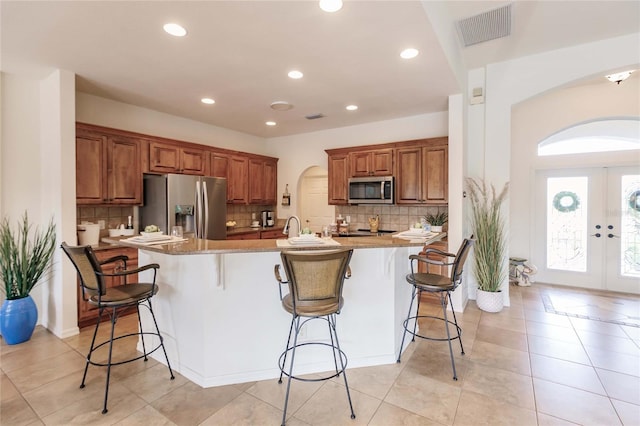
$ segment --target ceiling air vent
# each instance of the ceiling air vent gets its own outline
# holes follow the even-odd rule
[[[318,114],[314,114],[305,116],[306,119],[311,120],[317,119],[325,117],[325,115],[321,113],[316,113]]]
[[[511,31],[511,3],[506,6],[464,19],[457,22],[458,31],[465,47],[491,40],[503,37],[509,36]]]

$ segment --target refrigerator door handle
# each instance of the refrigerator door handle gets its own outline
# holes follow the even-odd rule
[[[202,201],[200,185],[200,181],[196,181],[195,198],[195,216],[194,220],[195,224],[195,234],[196,238],[202,238]]]
[[[209,211],[208,193],[206,181],[203,181],[202,183],[203,205],[204,209],[203,232],[203,238],[206,239],[208,238]]]

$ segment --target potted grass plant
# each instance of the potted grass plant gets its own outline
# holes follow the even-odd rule
[[[0,331],[6,344],[18,344],[30,339],[37,321],[37,308],[29,293],[39,283],[44,273],[48,271],[51,265],[51,259],[55,249],[56,237],[55,225],[52,219],[44,231],[37,227],[32,230],[26,211],[16,229],[13,229],[8,218],[4,218],[0,224],[0,277],[5,298],[0,311]]]
[[[435,232],[442,232],[443,226],[447,223],[448,219],[448,212],[439,212],[434,214],[428,213],[423,217],[431,226],[431,230]]]
[[[474,248],[474,274],[478,287],[476,302],[479,308],[488,312],[500,312],[503,307],[503,296],[501,292],[501,286],[506,277],[506,269],[504,265],[504,259],[506,254],[504,220],[500,207],[506,198],[508,190],[508,183],[504,185],[502,190],[498,195],[493,185],[489,189],[483,180],[479,181],[467,177],[466,181],[471,205],[471,223],[475,241]]]

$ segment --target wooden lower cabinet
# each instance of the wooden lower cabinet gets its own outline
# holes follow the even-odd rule
[[[245,240],[256,239],[260,239],[260,232],[261,231],[258,230],[254,231],[250,231],[243,233],[239,233],[228,235],[227,235],[226,239],[229,240]]]
[[[95,324],[98,314],[98,309],[93,305],[83,300],[82,289],[78,280],[78,327],[81,328]],[[112,249],[96,250],[95,253],[99,262],[118,255],[125,255],[129,257],[127,261],[127,269],[134,269],[138,267],[138,250],[133,248],[128,248],[121,247]],[[102,265],[103,272],[112,273],[117,270],[121,270],[123,266],[121,261]],[[111,287],[124,284],[124,278],[109,277],[105,279],[107,287]],[[132,283],[137,281],[138,275],[134,274],[127,277],[127,282]],[[109,316],[105,312],[101,321],[109,320]],[[135,312],[135,308],[132,308],[131,313]]]
[[[287,236],[282,232],[284,228],[277,228],[279,229],[275,229],[265,230],[261,231],[261,239],[280,239],[287,238]]]

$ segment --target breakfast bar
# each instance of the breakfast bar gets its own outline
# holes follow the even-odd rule
[[[321,250],[352,247],[354,251],[350,264],[352,276],[345,281],[343,292],[345,306],[340,315],[339,330],[342,348],[348,355],[349,368],[395,363],[401,342],[404,321],[411,298],[411,286],[407,285],[404,278],[409,268],[408,255],[418,253],[424,246],[440,240],[447,234],[441,233],[424,238],[404,239],[387,236],[338,238],[328,244],[282,247],[285,240],[231,240],[219,241],[191,239],[181,242],[142,246],[116,239],[104,239],[109,243],[137,247],[139,251],[139,264],[158,263],[160,267],[157,278],[159,292],[153,299],[153,306],[172,367],[185,377],[203,387],[208,387],[276,378],[281,374],[276,361],[284,348],[291,318],[281,307],[278,284],[273,275],[274,266],[281,263],[280,250]],[[301,351],[295,360],[298,374],[314,373],[334,369],[333,361],[311,351]],[[302,340],[326,335],[326,329],[317,330],[311,322],[301,333]],[[140,277],[141,283],[151,278],[145,271]],[[153,353],[154,358],[163,363],[163,356]],[[149,324],[150,318],[143,318],[142,324]],[[140,310],[142,317],[149,314],[144,310]]]

